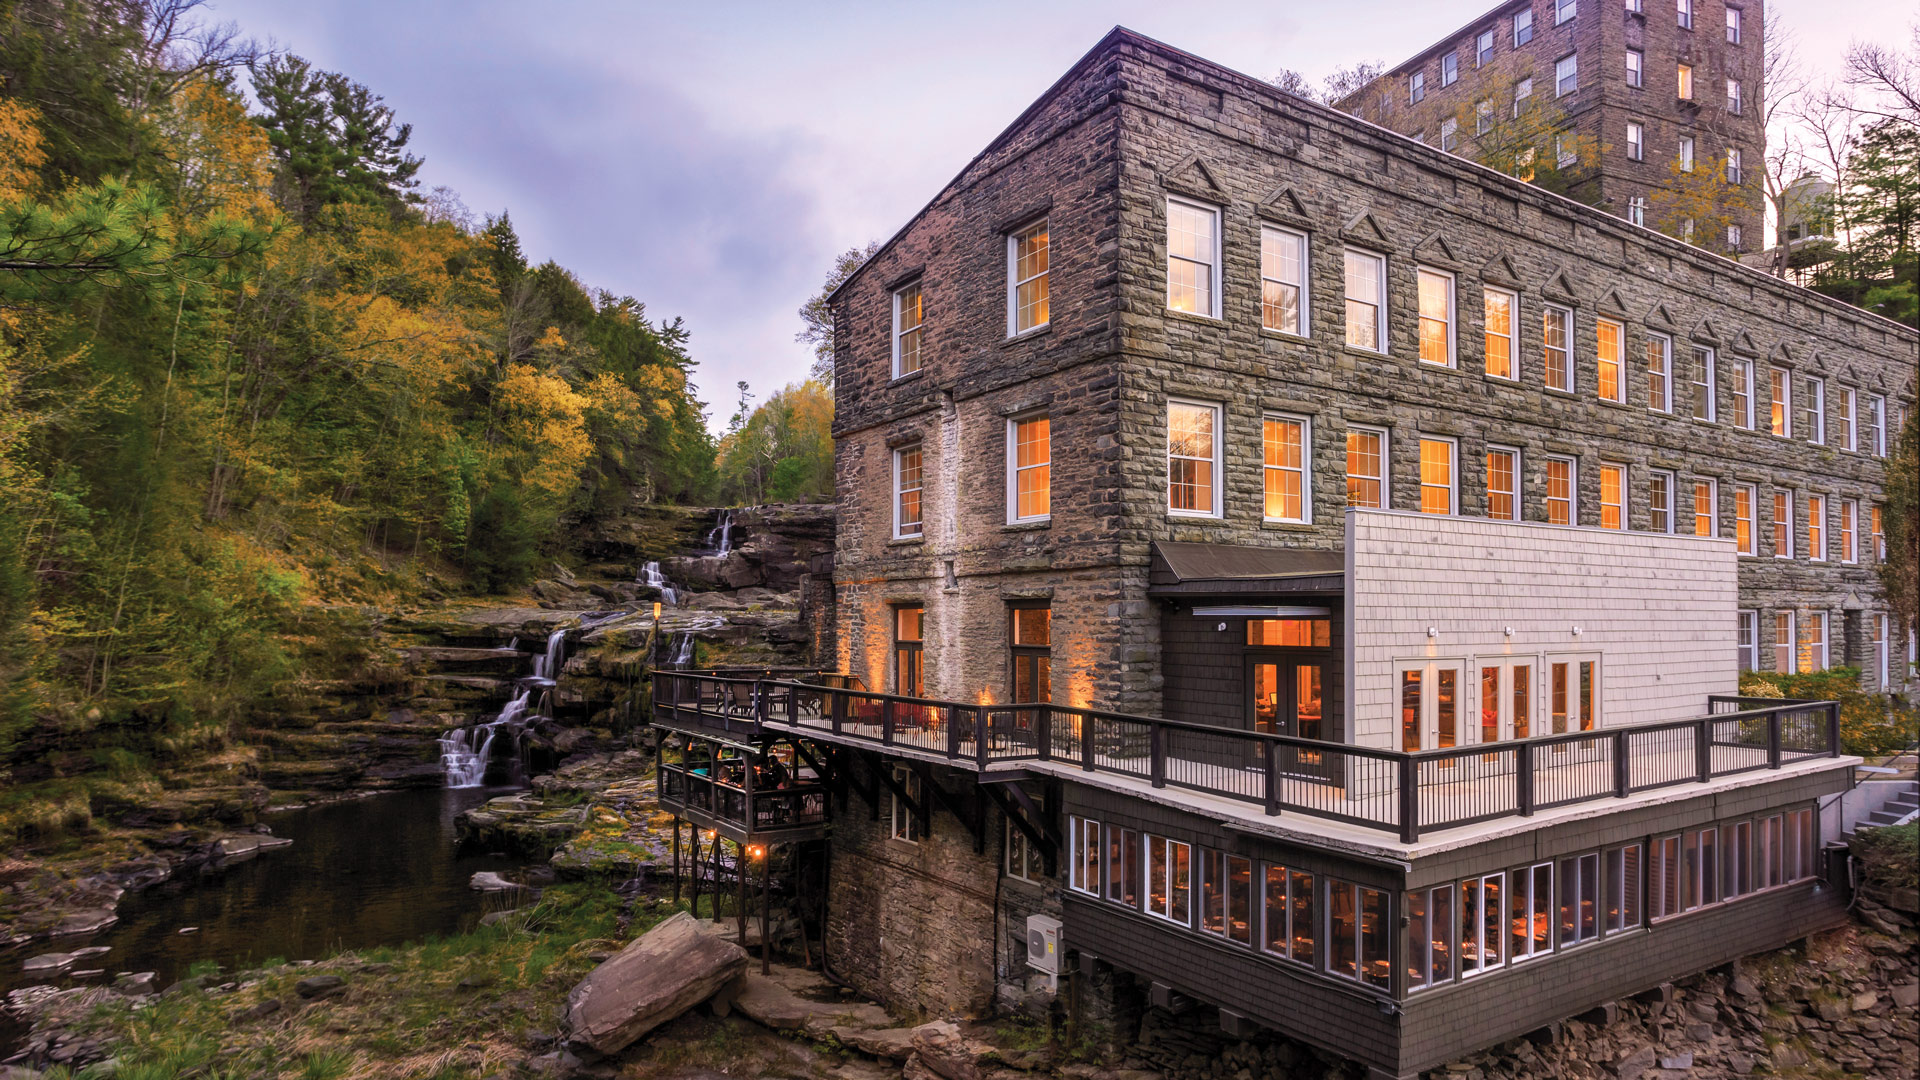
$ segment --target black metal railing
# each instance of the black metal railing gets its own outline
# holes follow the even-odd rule
[[[1410,843],[1425,830],[1449,828],[1760,769],[1839,752],[1838,703],[1712,696],[1706,716],[1416,752],[1397,751],[1054,704],[968,704],[867,691],[845,675],[807,681],[659,671],[655,684],[655,708],[721,731],[755,735],[791,729],[841,741],[910,748],[982,769],[1001,762],[1051,761],[1262,806],[1267,814],[1298,813],[1396,833]]]
[[[659,800],[670,808],[699,810],[753,833],[824,824],[829,816],[828,788],[820,782],[787,782],[775,788],[749,791],[745,783],[733,783],[707,774],[697,766],[662,762],[658,768]]]

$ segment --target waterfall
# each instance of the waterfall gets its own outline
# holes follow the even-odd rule
[[[674,640],[668,666],[676,668],[683,668],[692,663],[694,655],[695,641],[692,631],[683,631],[677,634]]]
[[[640,583],[658,590],[664,603],[669,606],[679,606],[679,595],[677,590],[663,574],[658,561],[647,561],[643,567]]]
[[[544,654],[533,657],[531,677],[519,679],[512,697],[495,717],[482,723],[449,731],[438,739],[447,786],[451,788],[468,788],[482,786],[492,757],[495,741],[503,731],[510,740],[516,757],[522,752],[524,734],[533,710],[533,694],[539,690],[543,701],[551,708],[551,689],[555,684],[564,660],[565,630],[555,630],[548,636]]]
[[[704,542],[716,557],[724,557],[731,552],[732,510],[723,509],[718,512],[716,524],[706,535]]]

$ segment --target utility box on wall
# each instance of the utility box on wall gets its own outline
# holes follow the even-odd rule
[[[1048,977],[1049,989],[1056,989],[1061,961],[1059,946],[1061,923],[1059,919],[1043,914],[1028,915],[1027,924],[1027,940],[1028,964]]]

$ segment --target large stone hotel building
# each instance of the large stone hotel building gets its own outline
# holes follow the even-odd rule
[[[806,843],[827,878],[819,929],[834,974],[900,1010],[978,1015],[1057,1002],[1122,1034],[1145,1008],[1202,1013],[1230,1032],[1278,1031],[1398,1077],[1840,921],[1846,882],[1820,802],[1851,783],[1830,705],[1738,697],[1741,668],[1858,665],[1872,687],[1907,688],[1912,637],[1890,623],[1875,580],[1887,449],[1914,397],[1917,333],[1124,30],[1114,30],[1017,119],[835,293],[838,671],[804,679],[720,673],[662,676],[654,689],[665,804],[740,843]]]

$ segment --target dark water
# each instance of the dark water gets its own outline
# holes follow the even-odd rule
[[[468,886],[472,874],[481,870],[506,871],[519,863],[483,853],[455,854],[454,816],[505,791],[498,788],[398,792],[266,816],[273,833],[295,842],[215,875],[170,882],[124,897],[118,908],[121,921],[101,933],[36,942],[0,953],[0,993],[38,980],[76,986],[72,978],[28,979],[19,968],[25,959],[38,954],[106,944],[112,952],[82,959],[73,966],[106,970],[88,982],[110,981],[116,972],[156,971],[161,987],[185,976],[192,963],[211,959],[230,971],[276,957],[287,960],[316,959],[336,951],[402,943],[470,928],[488,908],[488,901]],[[0,1047],[10,1047],[21,1033],[0,1016]],[[186,926],[200,927],[193,935],[178,934]]]

